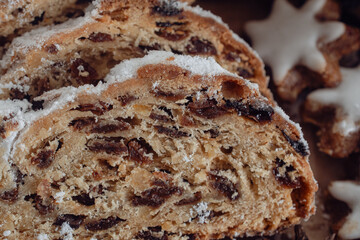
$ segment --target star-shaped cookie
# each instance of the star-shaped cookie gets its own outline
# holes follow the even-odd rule
[[[360,183],[349,181],[335,181],[330,184],[329,189],[330,193],[337,199],[346,202],[352,210],[352,214],[348,215],[345,222],[341,228],[338,233],[342,239],[356,239],[360,238]]]
[[[356,68],[341,68],[342,83],[335,88],[327,88],[317,90],[308,95],[304,107],[304,120],[315,124],[321,128],[318,133],[320,136],[320,140],[319,144],[320,150],[334,157],[346,157],[354,151],[358,150],[358,146],[360,142],[360,65]]]
[[[356,47],[353,43],[360,40],[353,40],[354,34],[348,34],[354,32],[358,34],[358,32],[342,23],[335,21],[323,21],[330,15],[328,9],[330,0],[309,0],[299,9],[295,8],[286,0],[276,0],[270,16],[266,20],[249,22],[246,26],[246,30],[252,40],[254,48],[264,60],[272,69],[274,83],[281,98],[287,100],[295,100],[300,92],[307,87],[318,87],[322,86],[331,87],[336,85],[341,81],[338,64],[338,60],[343,54]],[[337,9],[335,6],[330,9]]]

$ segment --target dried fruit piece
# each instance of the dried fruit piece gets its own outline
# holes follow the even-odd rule
[[[54,151],[52,150],[41,150],[37,155],[37,156],[32,158],[31,161],[32,164],[37,166],[37,167],[42,169],[46,168],[50,166],[54,159]]]
[[[99,115],[103,115],[104,113],[109,111],[113,109],[113,105],[112,105],[108,103],[102,102],[104,101],[100,101],[96,104],[91,104],[93,103],[86,104],[82,104],[77,107],[72,109],[73,110],[75,110],[83,112],[89,111],[93,113],[94,114]]]
[[[81,204],[86,206],[90,206],[95,205],[95,199],[90,197],[88,193],[83,193],[81,194],[76,196],[72,196],[72,200],[76,201]]]
[[[91,65],[80,58],[76,58],[72,63],[70,67],[71,72],[71,76],[76,79],[79,84],[97,84],[98,73],[97,72]]]
[[[88,38],[90,41],[95,42],[102,42],[113,41],[113,40],[110,34],[98,32],[99,33],[94,33],[94,31]]]
[[[217,101],[214,99],[205,99],[207,100],[203,100],[194,102],[190,102],[187,106],[190,110],[190,111],[198,116],[203,117],[209,119],[215,118],[223,115],[227,113],[228,112],[226,108],[222,106],[219,106]]]
[[[207,40],[200,40],[199,37],[192,37],[190,40],[190,45],[189,43],[186,47],[187,52],[190,54],[194,54],[213,55],[217,55],[217,51],[213,43]]]
[[[283,134],[286,139],[294,149],[294,150],[300,154],[300,155],[305,156],[309,155],[309,151],[307,146],[301,141],[294,140],[283,131],[282,132]]]
[[[53,224],[53,225],[60,226],[65,222],[69,224],[71,228],[76,229],[78,229],[83,222],[86,217],[85,215],[64,214],[63,214],[59,216],[58,216]]]
[[[90,151],[99,152],[105,152],[108,154],[117,154],[127,153],[128,149],[126,145],[124,143],[124,138],[118,137],[105,137],[103,138],[97,138],[91,139],[87,142],[86,146],[88,147]]]
[[[272,119],[272,115],[274,114],[274,110],[273,109],[270,105],[261,103],[261,102],[250,104],[252,103],[244,103],[239,101],[233,100],[226,100],[226,105],[228,108],[232,108],[236,110],[237,111],[239,115],[248,117],[258,122],[262,122],[271,121]]]
[[[231,182],[228,178],[224,176],[220,176],[217,171],[213,171],[208,173],[208,178],[209,178],[211,182],[210,183],[212,187],[230,200],[235,200],[239,199],[240,195],[240,194],[237,189],[235,184]]]
[[[5,202],[13,203],[18,199],[18,195],[19,193],[18,188],[15,188],[15,189],[7,191],[4,192],[0,194],[0,200],[7,201]]]
[[[174,204],[178,206],[193,204],[192,205],[199,202],[202,198],[202,196],[201,192],[196,192],[193,197],[183,199],[176,203]]]
[[[128,145],[129,156],[130,160],[132,160],[139,163],[149,163],[152,161],[152,157],[151,153],[153,152],[152,148],[144,139],[140,138],[141,139],[133,139],[128,142],[127,147]]]
[[[285,162],[282,160],[278,158],[276,158],[276,165],[273,169],[273,176],[274,174],[276,180],[282,185],[291,188],[298,188],[301,186],[300,181],[296,178],[292,179],[289,174],[291,172],[296,171],[296,169],[291,165],[287,166]]]
[[[175,127],[171,128],[167,128],[162,126],[154,126],[159,134],[164,134],[173,138],[189,137],[190,135],[187,133],[179,130]]]
[[[160,4],[153,7],[152,9],[152,13],[154,14],[158,14],[162,16],[174,16],[179,15],[183,11],[182,9],[178,9],[174,2],[172,1],[159,1]]]
[[[110,217],[98,220],[92,221],[86,224],[85,227],[87,230],[94,231],[105,230],[110,228],[118,224],[120,222],[125,221],[127,221],[116,216],[110,216]]]

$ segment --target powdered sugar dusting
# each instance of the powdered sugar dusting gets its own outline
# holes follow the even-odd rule
[[[65,222],[61,225],[60,234],[62,237],[63,235],[63,239],[66,240],[73,240],[73,230],[67,222]]]
[[[42,234],[44,233],[40,234],[37,236],[37,240],[49,240],[48,235],[46,234]]]
[[[209,210],[208,209],[208,203],[204,202],[201,202],[191,208],[190,211],[190,216],[191,216],[189,221],[191,222],[192,218],[197,218],[198,222],[199,223],[201,224],[206,223],[207,219],[210,215],[211,211]]]

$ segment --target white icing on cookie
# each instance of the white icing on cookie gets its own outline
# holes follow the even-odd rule
[[[253,46],[266,63],[271,66],[275,83],[277,86],[281,82],[291,68],[297,65],[303,65],[315,71],[322,72],[326,65],[325,59],[318,49],[318,44],[328,43],[337,39],[345,32],[345,25],[339,22],[332,21],[322,22],[317,21],[315,17],[317,13],[321,10],[326,0],[309,0],[301,9],[297,9],[285,0],[276,0],[273,7],[272,13],[268,19],[260,21],[249,22],[246,26],[246,30],[253,41]]]
[[[342,81],[338,87],[334,88],[320,89],[313,92],[308,96],[308,100],[313,101],[320,104],[319,108],[322,105],[330,105],[340,107],[340,108],[337,112],[337,118],[343,120],[335,126],[339,132],[345,135],[357,130],[359,127],[357,123],[360,121],[360,95],[359,91],[360,87],[360,66],[356,68],[342,68],[340,69],[342,76]]]
[[[357,183],[349,181],[336,181],[332,182],[329,188],[330,193],[337,199],[346,202],[352,210],[351,214],[347,216],[346,221],[341,228],[338,233],[341,238],[346,239],[355,239],[360,238],[360,183]]]

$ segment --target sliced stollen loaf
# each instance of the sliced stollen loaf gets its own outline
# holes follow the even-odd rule
[[[55,26],[40,28],[15,39],[1,62],[2,74],[0,81],[3,91],[0,98],[21,99],[25,98],[29,99],[51,89],[72,85],[95,84],[104,79],[109,70],[116,64],[125,59],[142,56],[149,50],[164,50],[187,55],[212,56],[225,68],[259,84],[264,95],[270,96],[265,75],[263,63],[254,51],[241,39],[237,36],[217,17],[199,7],[190,7],[185,3],[170,1],[139,0],[135,1],[116,0],[114,1],[96,1],[92,9],[88,8],[84,17],[80,17]]]
[[[101,83],[96,86],[86,85],[78,88],[70,87],[53,90],[36,99],[44,101],[41,109],[34,111],[14,102],[22,110],[12,114],[12,123],[21,127],[5,134],[12,136],[3,140],[2,145],[5,153],[1,161],[12,165],[15,187],[0,194],[0,232],[7,232],[7,239],[32,239],[38,237],[54,239],[215,239],[227,236],[266,235],[296,223],[314,213],[314,194],[317,189],[308,161],[308,149],[300,129],[277,107],[272,107],[271,103],[260,94],[256,85],[225,70],[212,59],[177,55],[163,51],[153,52],[141,59],[128,60],[115,67],[106,78],[107,83]]]
[[[61,0],[63,1],[51,0],[4,0],[0,2],[0,56],[2,56],[3,52],[14,37],[20,36],[24,33],[41,26],[50,25],[55,23],[57,24],[65,21],[69,19],[84,15],[84,11],[91,1],[87,0]]]

